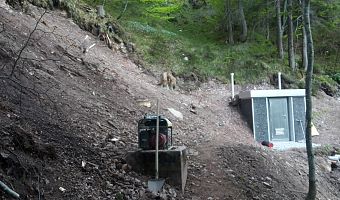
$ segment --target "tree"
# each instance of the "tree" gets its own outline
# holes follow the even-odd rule
[[[242,30],[240,38],[241,42],[245,42],[247,39],[247,34],[248,34],[246,18],[245,17],[243,8],[243,4],[242,0],[238,0],[238,5],[240,16],[241,23],[242,27]]]
[[[227,42],[230,44],[234,44],[233,33],[233,25],[231,9],[231,3],[230,1],[232,0],[226,0],[225,11],[225,13],[227,21],[228,38]]]
[[[302,42],[303,43],[302,46],[303,47],[302,50],[302,54],[303,66],[302,66],[305,71],[307,71],[308,62],[307,53],[307,43],[306,32],[305,28],[302,28],[303,39]],[[301,3],[302,12],[304,11],[305,3],[306,2],[302,0]],[[303,22],[305,21],[304,19],[304,15],[302,15]]]
[[[270,5],[269,0],[266,0],[266,39],[269,40],[270,38],[270,15],[269,11]]]
[[[308,193],[306,199],[309,200],[314,200],[316,197],[316,185],[315,170],[314,155],[312,151],[312,145],[311,128],[312,106],[311,92],[312,86],[313,65],[314,59],[314,52],[312,36],[311,30],[310,19],[310,0],[301,0],[305,1],[303,9],[304,21],[304,28],[306,32],[307,46],[307,53],[308,63],[305,83],[306,81],[306,144],[308,160],[309,172],[309,188]]]
[[[294,43],[294,39],[293,22],[293,18],[292,20],[293,15],[293,11],[292,0],[288,0],[288,53],[289,65],[292,70],[295,71],[295,60]]]
[[[275,4],[276,10],[277,26],[277,46],[279,58],[282,59],[284,58],[283,46],[282,37],[283,33],[282,29],[281,14],[280,7],[281,2],[280,0],[276,0],[276,6]]]

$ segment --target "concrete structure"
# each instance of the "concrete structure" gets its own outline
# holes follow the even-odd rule
[[[305,99],[305,89],[285,89],[283,90],[252,90],[239,93],[241,112],[249,124],[253,131],[254,137],[258,142],[265,141],[301,141],[305,139],[305,112],[306,108]]]
[[[166,183],[179,186],[184,193],[184,190],[187,178],[187,154],[185,146],[176,146],[171,148],[167,150],[159,150],[159,178],[166,178]],[[155,150],[139,150],[141,151],[132,152],[127,155],[126,160],[129,165],[132,166],[132,169],[137,172],[154,177],[155,175]]]
[[[304,149],[306,148],[306,144],[305,141],[297,142],[291,142],[293,141],[286,142],[282,142],[278,141],[273,143],[273,149],[276,150],[281,151],[293,149]],[[313,148],[318,147],[322,146],[319,144],[312,143]]]

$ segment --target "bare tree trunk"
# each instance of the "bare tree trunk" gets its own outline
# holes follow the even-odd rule
[[[282,14],[281,18],[282,16],[281,22],[282,20],[282,25],[281,28],[283,33],[286,26],[287,20],[287,0],[284,0],[283,5],[283,10]]]
[[[288,0],[288,53],[289,65],[292,70],[295,71],[295,60],[294,43],[294,35],[293,26],[292,11],[292,0]]]
[[[307,41],[306,32],[304,28],[303,30],[303,45],[302,52],[303,56],[302,54],[303,60],[303,67],[306,72],[307,70],[308,64],[307,49]]]
[[[270,24],[270,19],[269,8],[270,8],[269,4],[269,0],[266,0],[266,13],[267,11],[266,16],[266,39],[269,40],[270,38],[270,27],[269,22]]]
[[[245,42],[247,39],[247,23],[245,17],[243,8],[243,4],[242,0],[238,0],[238,4],[240,16],[241,20],[240,18],[242,25],[242,32],[240,38],[241,42]]]
[[[316,196],[316,188],[315,167],[314,156],[312,146],[311,126],[312,110],[312,101],[311,97],[312,79],[313,70],[314,54],[312,35],[311,31],[310,18],[310,0],[302,0],[305,1],[303,12],[304,18],[304,28],[306,32],[307,44],[308,65],[306,75],[306,118],[306,144],[308,160],[309,172],[309,188],[306,200],[315,200]]]
[[[306,32],[305,28],[302,29],[303,33],[303,43],[302,47],[303,45],[302,51],[303,67],[304,70],[307,71],[308,62],[307,53],[307,41]],[[304,12],[305,2],[306,1],[302,0],[301,4],[302,10],[302,12]],[[304,14],[302,16],[303,22],[305,21],[305,17]]]
[[[233,29],[233,25],[231,9],[231,3],[230,1],[232,0],[226,0],[226,8],[227,24],[228,34],[228,38],[227,42],[230,44],[234,44]]]
[[[280,0],[276,0],[276,9],[277,25],[277,45],[279,58],[282,59],[284,58],[283,46],[282,37],[282,26],[281,17],[280,4]]]

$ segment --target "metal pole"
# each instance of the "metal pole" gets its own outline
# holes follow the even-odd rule
[[[231,78],[232,92],[232,99],[234,99],[234,73],[231,73]]]
[[[281,90],[281,72],[278,72],[278,82],[279,90]]]
[[[155,161],[156,176],[155,174],[156,179],[160,178],[159,177],[159,171],[158,167],[159,169],[158,163],[159,165],[158,160],[158,156],[159,140],[159,101],[157,98],[157,113],[156,128],[156,146]]]

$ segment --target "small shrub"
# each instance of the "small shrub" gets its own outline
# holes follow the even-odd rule
[[[330,96],[334,96],[335,95],[337,91],[337,87],[336,83],[330,76],[326,75],[321,75],[319,76],[315,76],[314,82],[315,86],[315,87],[319,87],[316,89],[320,89],[323,90],[326,94]]]
[[[337,73],[331,76],[331,78],[336,82],[338,83],[336,84],[340,84],[340,73]]]
[[[314,151],[314,155],[321,156],[327,156],[331,155],[332,151],[334,151],[334,149],[331,145],[327,144],[325,145],[324,145],[320,147],[315,148]]]

